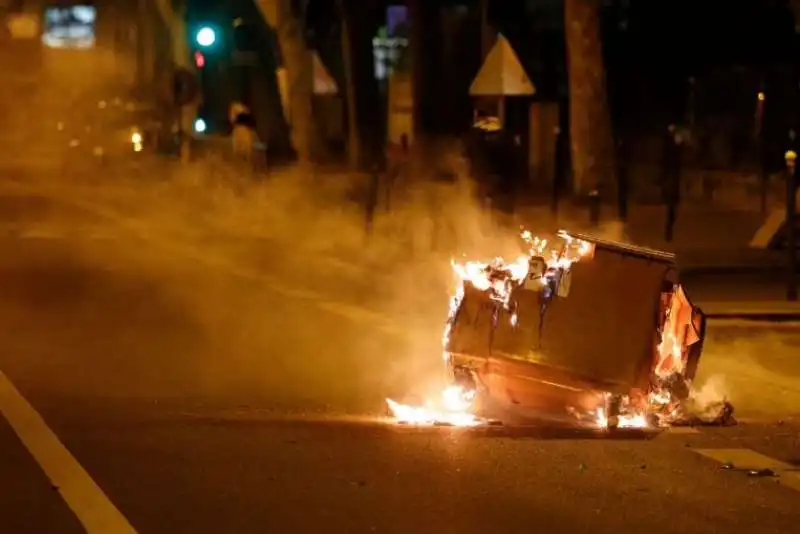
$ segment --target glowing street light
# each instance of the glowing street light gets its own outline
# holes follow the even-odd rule
[[[208,26],[204,26],[198,30],[195,36],[196,41],[199,46],[204,47],[209,47],[213,45],[216,41],[216,33],[214,29]]]
[[[797,163],[798,154],[790,148],[785,154],[785,159],[787,168],[786,189],[786,208],[785,219],[787,244],[786,249],[788,254],[787,271],[787,301],[798,301],[797,266],[797,194],[798,186]],[[790,140],[794,145],[795,134],[794,130],[790,130]]]
[[[196,133],[203,133],[206,131],[207,127],[206,122],[201,118],[197,118],[194,122],[194,129]]]

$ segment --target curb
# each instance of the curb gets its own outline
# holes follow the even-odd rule
[[[721,266],[699,266],[679,267],[679,271],[682,278],[691,278],[692,276],[727,275],[745,275],[778,273],[787,271],[784,264],[764,262],[760,264],[744,264]]]
[[[704,314],[707,319],[715,321],[741,321],[753,323],[800,323],[800,311],[796,312],[765,311],[761,312],[756,312],[738,311],[734,310],[729,312],[725,312],[709,313],[704,311]]]
[[[728,319],[773,322],[791,322],[800,321],[800,302],[794,302],[781,299],[782,300],[740,301],[701,301],[694,304],[700,308],[705,316],[710,319]]]

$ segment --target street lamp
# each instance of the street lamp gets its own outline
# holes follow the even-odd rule
[[[212,28],[208,26],[203,26],[196,32],[195,39],[196,43],[200,46],[206,48],[212,46],[217,41],[216,31]]]
[[[796,233],[796,218],[797,166],[797,156],[796,152],[792,150],[788,150],[785,154],[785,159],[787,168],[786,193],[786,214],[785,218],[787,251],[788,255],[787,276],[787,300],[792,301],[796,301],[798,297],[797,290],[797,278]]]

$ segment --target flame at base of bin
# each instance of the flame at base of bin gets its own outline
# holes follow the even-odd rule
[[[470,412],[475,395],[475,390],[466,390],[459,386],[450,386],[443,391],[441,399],[437,402],[429,402],[421,406],[416,406],[401,404],[390,399],[386,401],[393,416],[398,423],[413,425],[442,425],[464,427],[476,426],[482,424],[482,420]]]

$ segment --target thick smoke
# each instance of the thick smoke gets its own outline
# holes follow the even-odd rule
[[[122,72],[131,72],[130,66],[101,50],[63,62],[54,53],[45,58],[45,81],[26,94],[21,78],[8,86],[19,98],[5,116],[6,130],[17,132],[13,153],[25,154],[27,139],[36,139],[38,155],[24,162],[26,183],[43,187],[62,204],[77,208],[46,215],[52,224],[81,227],[84,220],[98,217],[105,233],[117,235],[113,241],[84,241],[72,244],[67,254],[72,271],[64,285],[78,289],[63,315],[92,320],[112,355],[135,349],[136,357],[109,358],[110,379],[96,385],[122,395],[216,397],[224,405],[237,400],[266,407],[366,411],[382,409],[384,397],[431,393],[441,378],[441,332],[454,282],[449,258],[489,259],[521,253],[518,230],[522,224],[534,233],[558,229],[589,230],[588,217],[553,218],[546,207],[520,209],[515,217],[485,210],[458,147],[447,146],[428,164],[415,165],[389,189],[381,180],[372,221],[366,217],[373,176],[330,170],[307,172],[272,167],[270,174],[256,174],[242,166],[200,152],[189,166],[147,156],[131,162],[129,128],[139,120],[124,93],[112,89]],[[799,405],[797,389],[780,369],[763,367],[763,352],[779,363],[793,351],[779,335],[737,339],[712,328],[696,384],[701,398],[717,376],[725,376],[723,391],[743,416],[749,409],[774,412]],[[606,223],[599,231],[605,238],[625,240],[622,224]],[[66,344],[74,340],[62,320],[51,325],[54,340],[63,329]],[[105,313],[91,303],[111,302],[121,307],[118,316]],[[719,399],[718,385],[708,397]],[[765,396],[763,383],[773,384]]]
[[[709,329],[695,385],[698,399],[714,402],[714,398],[727,398],[736,408],[737,418],[745,419],[750,418],[773,417],[783,414],[796,414],[800,409],[800,390],[796,375],[796,357],[800,340],[793,331],[797,327],[792,325],[780,326],[768,330],[761,325],[751,324],[712,323]]]

